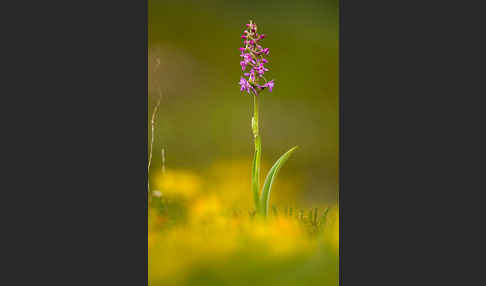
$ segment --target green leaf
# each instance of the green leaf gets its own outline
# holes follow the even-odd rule
[[[261,147],[260,137],[258,135],[255,139],[255,150],[253,162],[252,175],[252,189],[253,193],[256,212],[259,213],[259,208],[260,204],[259,199],[259,192],[260,186],[259,182],[260,176],[259,177],[260,169]]]
[[[260,210],[265,216],[268,214],[268,210],[271,190],[274,181],[279,170],[288,159],[293,152],[299,147],[295,146],[288,151],[280,157],[272,167],[268,173],[263,186],[262,193],[260,199]]]

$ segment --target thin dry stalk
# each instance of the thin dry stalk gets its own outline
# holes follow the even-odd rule
[[[153,149],[155,133],[155,119],[161,102],[162,94],[159,88],[159,98],[152,114],[151,123],[151,140],[149,154],[148,166],[147,175],[148,173],[149,175],[152,158]],[[148,191],[150,192],[150,181],[149,179],[147,180],[148,184]]]

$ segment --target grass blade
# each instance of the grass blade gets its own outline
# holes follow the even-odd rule
[[[293,152],[299,147],[295,146],[281,156],[272,167],[268,173],[263,186],[262,193],[260,199],[260,211],[266,216],[268,213],[269,202],[271,190],[274,181],[279,170],[288,159]]]

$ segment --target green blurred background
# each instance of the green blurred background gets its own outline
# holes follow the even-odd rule
[[[338,40],[338,0],[274,1],[170,1],[148,0],[149,83],[149,120],[161,90],[162,98],[155,128],[153,157],[151,175],[161,169],[161,148],[165,150],[165,168],[191,170],[197,174],[217,163],[244,160],[250,162],[253,152],[253,144],[250,125],[252,113],[250,96],[240,93],[238,83],[241,73],[239,50],[241,43],[240,35],[250,19],[257,23],[260,31],[267,35],[262,46],[270,48],[268,79],[275,79],[275,87],[272,93],[264,92],[260,120],[263,149],[264,176],[269,166],[282,154],[294,145],[300,145],[299,149],[282,169],[278,177],[291,178],[299,184],[293,201],[288,203],[302,207],[310,207],[337,202],[338,189],[338,79],[339,69]],[[271,196],[279,197],[278,189]],[[250,180],[245,175],[240,180]]]

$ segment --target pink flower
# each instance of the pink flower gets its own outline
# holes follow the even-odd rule
[[[240,79],[239,85],[240,83],[240,91],[244,91],[245,89],[249,94],[250,92],[250,85],[247,80],[242,77]]]
[[[255,82],[255,78],[254,69],[251,69],[249,73],[244,73],[244,77],[245,76],[249,77],[249,81],[253,82],[254,80]]]
[[[243,72],[245,70],[247,63],[244,62],[246,61],[240,61],[240,65],[241,65]]]
[[[272,92],[272,90],[274,86],[274,80],[272,80],[264,84],[264,87],[268,87],[270,92]]]
[[[260,76],[262,76],[266,70],[267,71],[269,70],[263,66],[263,63],[259,63],[257,67],[253,68],[255,69],[256,69],[256,70]]]

